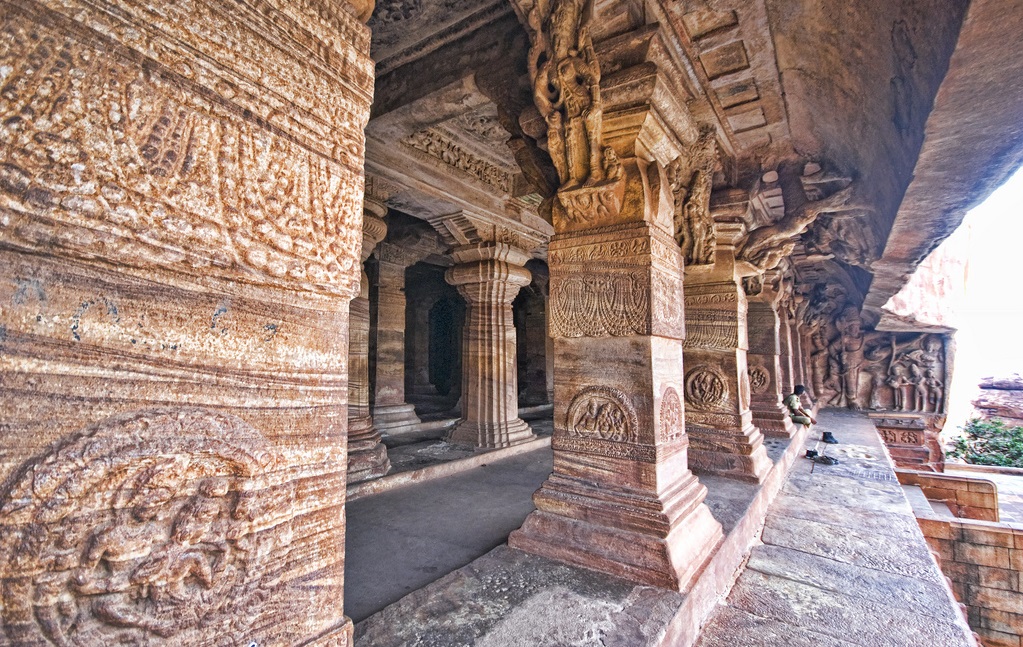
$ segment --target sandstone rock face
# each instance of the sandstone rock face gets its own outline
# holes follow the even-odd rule
[[[1023,376],[1016,374],[1009,377],[999,378],[988,377],[982,380],[980,385],[981,393],[973,402],[973,407],[985,417],[1000,420],[1011,426],[1023,426]]]
[[[344,502],[347,395],[348,300],[358,294],[362,212],[362,141],[374,82],[367,29],[345,6],[271,1],[256,7],[225,3],[61,2],[0,2],[0,265],[3,429],[0,438],[1,643],[8,644],[349,644],[350,625],[343,616]]]

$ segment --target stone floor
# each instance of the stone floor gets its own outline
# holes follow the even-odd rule
[[[506,541],[508,534],[519,526],[533,508],[531,496],[552,470],[552,452],[548,447],[477,467],[462,473],[370,496],[351,502],[347,507],[345,595],[346,613],[357,622],[408,594],[465,565]]]
[[[831,467],[799,460],[768,515],[761,543],[753,549],[746,567],[729,595],[704,628],[698,647],[814,647],[822,645],[893,646],[952,646],[972,644],[937,567],[929,553],[916,521],[882,449],[876,432],[867,419],[856,414],[830,411],[820,414],[821,429],[832,431],[842,444],[827,447],[827,453],[842,462]]]
[[[503,539],[532,509],[529,496],[550,470],[550,450],[538,450],[465,473],[366,498],[350,505],[346,591],[347,612],[356,620],[356,647],[464,647],[637,647],[663,645],[674,616],[686,607],[686,598],[675,592],[640,586],[507,548]],[[728,598],[711,616],[699,647],[864,645],[957,647],[970,644],[955,607],[869,421],[854,414],[822,412],[821,428],[833,431],[844,442],[827,450],[844,462],[831,468],[799,459],[769,513],[762,538]],[[738,522],[756,490],[750,484],[703,476],[710,493],[706,502],[728,532]],[[781,440],[768,450],[778,457],[788,444]]]
[[[946,473],[993,481],[997,486],[1000,520],[1002,522],[1017,523],[1023,524],[1023,474],[1016,474],[996,472],[980,472],[975,469],[967,471],[956,470],[954,465],[948,464],[946,468]]]

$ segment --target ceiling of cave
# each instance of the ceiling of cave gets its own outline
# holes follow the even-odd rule
[[[613,51],[622,35],[648,29],[656,33],[648,56],[669,73],[665,82],[684,105],[689,126],[677,126],[681,144],[696,131],[691,124],[711,124],[716,131],[720,158],[714,189],[739,188],[750,194],[749,227],[773,223],[785,214],[787,204],[777,174],[799,176],[806,200],[813,200],[850,184],[856,209],[823,214],[797,243],[790,265],[807,294],[820,282],[840,284],[851,300],[875,304],[904,281],[916,261],[954,228],[927,222],[915,228],[918,240],[904,246],[902,262],[870,299],[872,268],[886,263],[890,236],[925,141],[942,141],[928,120],[962,32],[1004,0],[863,0],[595,0],[594,38],[605,79],[615,71]],[[376,97],[367,136],[367,176],[390,207],[430,223],[448,246],[506,236],[544,257],[544,242],[553,230],[537,210],[554,169],[540,152],[541,172],[525,175],[510,142],[537,122],[525,62],[529,41],[523,22],[532,0],[378,0],[372,21],[372,55],[377,64]]]

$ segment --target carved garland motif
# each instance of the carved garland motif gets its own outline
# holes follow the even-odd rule
[[[609,441],[635,443],[638,439],[638,417],[628,395],[619,389],[600,386],[585,389],[574,397],[568,408],[566,424],[569,435],[584,438],[596,438]]]
[[[237,281],[349,297],[357,293],[359,232],[361,196],[361,159],[339,150],[339,161],[328,159],[246,120],[214,111],[198,92],[190,94],[160,75],[158,67],[147,71],[56,33],[30,34],[31,24],[22,19],[1,20],[0,48],[11,65],[0,93],[0,132],[7,143],[0,158],[0,237],[10,246],[132,268],[168,270],[197,277],[222,276]],[[88,97],[88,101],[67,101],[73,83],[75,96]]]
[[[170,639],[181,645],[213,644],[227,635],[237,635],[260,615],[257,606],[275,587],[265,563],[288,549],[291,533],[286,516],[294,498],[291,489],[270,494],[258,487],[255,478],[274,469],[277,460],[273,449],[256,430],[237,417],[195,409],[155,409],[113,418],[74,435],[42,457],[26,462],[0,496],[0,549],[8,557],[0,567],[5,604],[1,615],[4,635],[14,644],[71,644],[146,645]]]
[[[551,318],[550,323],[551,335],[555,337],[588,337],[638,335],[650,334],[649,296],[650,286],[648,275],[645,271],[612,274],[590,273],[552,280],[550,307]]]
[[[699,366],[689,371],[685,380],[685,389],[686,401],[697,409],[708,409],[722,404],[727,396],[727,390],[724,378],[715,370],[706,366]]]
[[[685,437],[685,424],[682,403],[676,390],[669,386],[662,396],[660,412],[660,440],[664,443],[673,443]]]

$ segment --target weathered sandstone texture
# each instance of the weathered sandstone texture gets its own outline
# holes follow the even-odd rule
[[[199,644],[350,644],[351,625],[343,615],[344,504],[348,370],[348,303],[359,291],[362,202],[363,133],[374,87],[368,30],[346,6],[270,1],[257,6],[231,3],[61,2],[0,2],[0,319],[2,430],[0,437],[0,642],[13,645]]]

